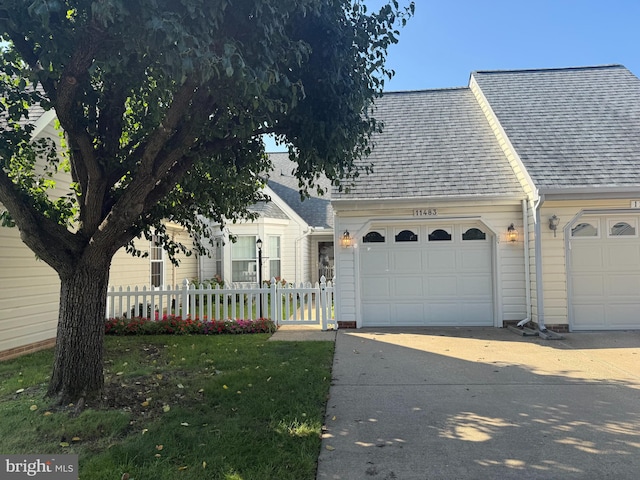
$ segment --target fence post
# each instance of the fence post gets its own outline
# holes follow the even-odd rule
[[[280,301],[278,291],[278,283],[275,278],[271,278],[271,283],[269,289],[270,289],[271,311],[271,318],[275,323],[278,328],[280,324],[280,320],[279,307]]]
[[[321,317],[321,327],[322,331],[328,330],[328,315],[327,306],[326,277],[323,275],[320,279],[320,292],[319,290]]]
[[[189,297],[188,293],[189,289],[189,280],[185,278],[183,282],[182,291],[182,301],[181,299],[182,307],[182,313],[181,315],[184,320],[189,316]]]

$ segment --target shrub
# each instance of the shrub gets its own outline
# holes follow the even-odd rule
[[[271,333],[276,331],[277,327],[272,320],[264,318],[253,320],[236,319],[218,320],[204,320],[185,318],[173,315],[165,315],[161,318],[153,319],[142,317],[136,317],[129,319],[125,317],[111,318],[106,321],[105,328],[105,333],[109,335],[148,335],[169,334],[178,335],[191,334],[196,335],[262,333]]]

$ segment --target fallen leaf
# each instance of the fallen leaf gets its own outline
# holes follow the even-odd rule
[[[72,438],[72,442],[78,442],[82,439],[80,437],[76,436]]]
[[[116,375],[119,376],[123,375],[125,373],[121,371],[119,372],[117,372]]]
[[[149,406],[149,402],[147,401],[145,401],[141,403],[142,408],[143,407],[147,407]]]
[[[202,464],[202,468],[205,469],[207,465],[206,461],[203,461]]]
[[[31,405],[30,408],[31,411],[36,411],[38,408],[38,406],[34,404],[35,405]]]
[[[122,474],[121,480],[128,480],[130,479],[130,475],[127,473],[123,473],[123,476]]]
[[[181,384],[177,384],[177,387],[180,389],[184,389],[184,386]]]
[[[22,389],[19,389],[14,393],[19,394],[23,392],[24,392],[24,388],[20,388]]]
[[[165,404],[163,407],[163,410],[165,413],[170,411],[170,406]]]
[[[161,443],[160,445],[156,445],[155,449],[159,451],[163,450],[163,446]]]
[[[142,433],[143,435],[148,432],[148,429],[146,428],[145,427],[142,431]]]
[[[330,445],[327,445],[325,448],[330,451],[334,451],[335,449],[336,448]]]
[[[53,414],[51,413],[53,412],[47,411],[42,414],[45,416],[49,416]]]
[[[335,416],[333,416],[332,419],[334,421],[338,418]]]
[[[156,378],[159,380],[161,380],[163,377],[163,375],[161,374],[156,374]]]
[[[189,466],[182,466],[178,467],[179,472],[180,471],[183,471],[189,468],[187,467]]]
[[[223,385],[223,389],[228,389],[228,386],[227,385]]]
[[[189,423],[187,422],[183,422],[182,421],[181,426],[189,426]]]
[[[156,459],[157,458],[160,458],[161,456],[161,454],[155,454]]]
[[[60,442],[60,444],[58,444],[62,447],[69,447],[69,443],[67,442]]]

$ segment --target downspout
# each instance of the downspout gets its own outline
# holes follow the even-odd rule
[[[528,200],[523,199],[522,204],[524,239],[524,258],[525,280],[526,311],[526,318],[525,318],[517,323],[517,327],[522,327],[531,321],[531,289],[530,266],[529,239],[528,210]]]
[[[535,215],[535,238],[534,236],[536,275],[537,314],[537,321],[539,331],[543,332],[547,331],[544,321],[544,310],[543,287],[542,264],[541,237],[541,230],[540,213],[541,207],[544,202],[544,195],[539,197],[534,209]]]
[[[295,282],[296,284],[300,283],[299,276],[299,259],[300,254],[299,249],[300,242],[315,231],[314,227],[310,227],[301,235],[295,239],[295,266],[294,264],[295,272],[295,277],[296,275]],[[302,265],[305,262],[300,262]],[[300,277],[302,276],[300,273]]]

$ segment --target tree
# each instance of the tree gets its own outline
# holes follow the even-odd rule
[[[102,352],[108,273],[113,255],[124,246],[135,255],[134,238],[158,234],[169,253],[188,250],[165,235],[165,220],[181,224],[198,240],[197,252],[206,248],[206,218],[219,222],[248,215],[247,206],[261,199],[262,173],[270,169],[261,136],[269,133],[288,146],[303,193],[323,171],[336,184],[359,173],[354,161],[369,153],[371,134],[381,129],[369,108],[393,73],[385,67],[386,49],[397,41],[398,29],[413,13],[413,4],[401,8],[396,1],[371,14],[360,0],[4,0],[0,9],[0,202],[4,205],[3,224],[18,226],[23,242],[60,275],[61,287],[56,352],[48,393],[64,403],[98,395],[103,387]],[[34,127],[27,121],[33,108],[54,109],[64,136],[65,154],[62,160],[50,142],[30,138]],[[73,181],[69,194],[54,200],[49,194],[52,173],[67,168]]]

